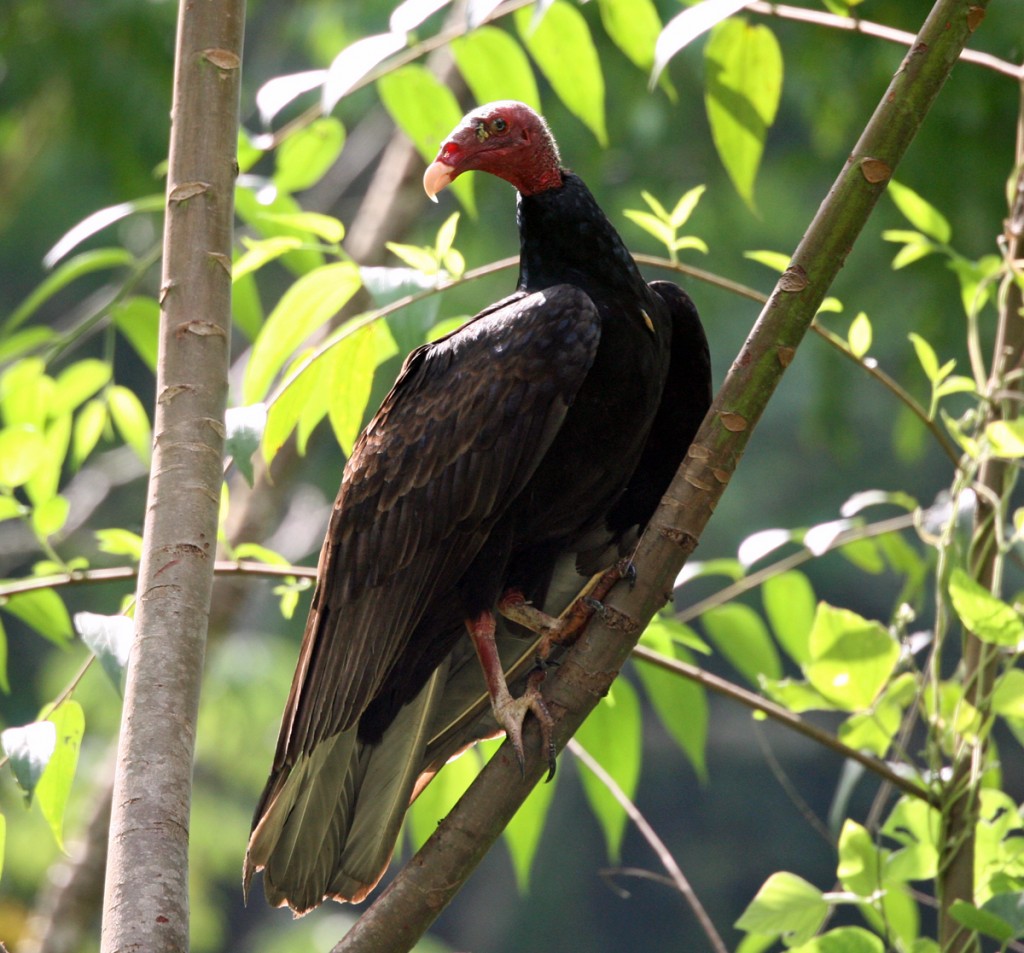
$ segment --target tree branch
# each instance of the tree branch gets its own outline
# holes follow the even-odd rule
[[[840,267],[984,11],[985,1],[938,0],[792,259],[730,371],[677,476],[637,548],[634,559],[639,581],[635,588],[618,587],[550,681],[548,703],[555,718],[554,741],[561,748],[605,693],[649,620],[671,594],[673,581],[696,545],[741,456],[750,435]],[[439,828],[336,947],[335,953],[386,953],[409,950],[457,892],[546,769],[534,721],[528,724],[527,765],[522,773],[504,744]]]
[[[195,730],[211,593],[222,468],[229,351],[233,196],[235,178],[244,0],[217,0],[196,4],[182,0],[179,9],[167,190],[154,439],[135,620],[136,630],[128,673],[112,805],[101,949],[106,953],[134,950],[177,953],[189,947],[188,836]]]

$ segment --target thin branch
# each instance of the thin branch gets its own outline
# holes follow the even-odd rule
[[[846,745],[831,733],[808,722],[792,711],[738,685],[689,663],[665,657],[642,646],[635,646],[631,653],[633,657],[695,682],[724,697],[728,698],[785,726],[843,757],[857,762],[882,779],[905,793],[937,806],[937,796],[914,781],[899,773],[882,760]]]
[[[913,34],[891,27],[861,19],[855,16],[842,16],[821,11],[781,4],[753,0],[744,7],[751,12],[865,35],[906,47],[912,47],[916,39]],[[1019,66],[989,54],[965,48],[960,55],[961,61],[986,68],[1020,81],[1024,81],[1024,66]]]
[[[622,807],[656,855],[676,888],[690,907],[712,948],[718,953],[729,953],[727,948],[691,885],[669,850],[637,807],[616,782],[576,739],[570,739],[567,747],[598,779]]]

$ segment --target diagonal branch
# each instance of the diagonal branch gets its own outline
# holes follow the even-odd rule
[[[554,739],[561,748],[608,689],[649,619],[669,597],[675,576],[694,549],[744,450],[750,436],[840,267],[984,12],[985,1],[937,0],[922,29],[802,240],[729,373],[674,482],[638,546],[634,559],[639,581],[633,590],[618,587],[550,682],[549,706],[555,717]],[[530,724],[527,766],[522,774],[505,744],[430,839],[335,948],[335,953],[386,953],[410,949],[457,892],[546,769],[534,723]]]

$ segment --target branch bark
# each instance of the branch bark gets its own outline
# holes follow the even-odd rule
[[[164,238],[160,336],[152,459],[135,619],[136,632],[128,675],[112,803],[101,947],[103,951],[183,951],[189,947],[188,832],[195,729],[210,602],[222,467],[230,328],[231,248],[244,0],[211,0],[198,4],[182,1],[179,10]]]
[[[554,737],[560,749],[606,692],[648,621],[671,594],[673,581],[694,548],[741,457],[752,432],[839,269],[975,27],[983,19],[986,0],[937,0],[910,50],[792,258],[729,373],[684,462],[635,553],[638,583],[634,589],[617,588],[550,681],[548,703],[556,721]],[[532,721],[527,732],[528,763],[522,774],[505,744],[433,835],[335,948],[333,953],[387,953],[409,950],[449,903],[546,769],[538,734]]]

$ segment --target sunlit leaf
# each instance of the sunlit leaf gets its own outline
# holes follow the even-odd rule
[[[993,452],[998,456],[1010,459],[1017,459],[1024,456],[1024,421],[1018,419],[993,421],[986,426],[985,433]]]
[[[393,32],[402,33],[414,30],[431,16],[449,4],[452,0],[403,0],[392,11],[389,21],[389,27]]]
[[[382,101],[395,122],[410,139],[423,159],[428,163],[434,159],[443,140],[461,120],[462,112],[454,93],[423,66],[412,64],[389,73],[379,79],[377,85]],[[475,201],[473,195],[473,175],[465,175],[456,180],[450,187],[463,207],[475,218]]]
[[[9,596],[3,605],[3,609],[17,618],[46,638],[59,645],[64,645],[72,636],[71,619],[63,602],[53,589],[39,589]]]
[[[418,850],[425,842],[480,772],[480,761],[476,751],[471,750],[446,764],[427,786],[412,805],[406,816],[404,828],[407,832],[414,850]]]
[[[740,17],[726,20],[715,27],[705,49],[706,86],[705,103],[716,150],[737,191],[750,208],[754,209],[754,185],[764,146],[767,131],[774,121],[782,91],[783,65],[780,47],[772,31],[766,25],[751,25]]]
[[[737,558],[746,569],[788,543],[794,541],[795,535],[794,531],[780,528],[772,528],[758,531],[744,538],[737,549]]]
[[[514,99],[525,103],[538,112],[541,108],[540,97],[530,62],[521,45],[508,33],[495,27],[484,26],[452,41],[451,47],[457,66],[477,103],[482,104],[501,99]]]
[[[649,0],[599,0],[598,5],[602,25],[610,38],[632,63],[642,70],[649,70],[654,62],[655,45],[661,32],[662,24],[654,3]]]
[[[239,186],[235,191],[235,213],[262,238],[272,238],[280,235],[299,239],[300,246],[280,256],[281,263],[295,275],[302,276],[322,266],[325,260],[323,250],[309,243],[309,231],[286,224],[289,216],[302,214],[302,207],[289,193],[280,191],[268,183],[265,187],[255,190]]]
[[[9,728],[0,733],[0,745],[7,756],[18,783],[26,796],[26,801],[30,801],[40,779],[56,747],[57,735],[56,727],[51,721],[39,721],[24,726]]]
[[[344,225],[339,219],[333,216],[321,213],[309,211],[300,211],[289,213],[268,213],[261,218],[265,222],[270,222],[290,228],[298,232],[305,232],[329,244],[338,244],[343,240],[345,233]]]
[[[883,953],[885,948],[881,939],[874,934],[860,927],[847,926],[833,929],[798,946],[790,948],[789,953]]]
[[[71,439],[72,421],[70,412],[65,412],[51,421],[44,434],[45,448],[43,462],[34,472],[26,484],[25,488],[32,502],[39,507],[56,497],[64,462],[67,457]]]
[[[782,936],[790,946],[807,941],[817,932],[827,915],[829,907],[820,890],[795,874],[783,871],[772,874],[760,889],[735,924],[738,929],[763,935]]]
[[[762,676],[777,680],[782,674],[781,661],[766,627],[760,616],[749,607],[740,603],[730,603],[709,610],[701,617],[703,624],[716,648],[750,683],[757,686]]]
[[[97,658],[118,693],[122,692],[123,679],[134,637],[134,621],[123,615],[104,615],[88,612],[77,612],[74,617],[75,628],[84,642]]]
[[[778,642],[792,659],[798,664],[802,664],[810,658],[809,639],[815,615],[816,603],[814,592],[810,582],[804,574],[795,570],[768,577],[762,587],[762,597],[767,617]]]
[[[121,556],[127,556],[136,563],[140,560],[142,551],[142,537],[124,528],[108,528],[96,530],[94,534],[100,551]]]
[[[858,358],[863,358],[871,348],[872,340],[872,328],[870,320],[865,312],[860,311],[851,323],[847,338],[851,353]]]
[[[808,642],[810,659],[804,666],[804,672],[811,684],[825,697],[845,710],[855,711],[867,708],[874,700],[890,678],[899,656],[899,646],[884,627],[849,610],[837,608],[822,602],[818,607]]]
[[[323,85],[328,75],[326,70],[319,69],[299,72],[275,77],[264,83],[256,92],[255,101],[263,124],[269,124],[280,111],[300,96]],[[245,171],[246,167],[240,162],[240,170]]]
[[[71,364],[56,376],[56,391],[50,409],[51,415],[58,415],[76,409],[109,382],[112,376],[112,367],[108,362],[95,359],[84,359]]]
[[[628,798],[633,799],[639,778],[640,769],[642,724],[639,703],[635,690],[627,681],[619,678],[608,696],[593,710],[577,733],[577,740],[611,777]],[[600,779],[586,768],[581,767],[581,776],[588,801],[604,831],[609,857],[617,863],[627,819],[624,809]]]
[[[149,419],[141,402],[133,391],[121,385],[112,385],[106,392],[108,406],[111,418],[120,435],[125,442],[135,453],[142,462],[148,465],[152,447],[152,434]]]
[[[101,437],[107,424],[108,415],[106,401],[98,398],[88,402],[76,416],[72,436],[72,466],[77,469],[95,448]]]
[[[540,22],[535,22],[532,10],[527,7],[521,8],[514,13],[516,27],[526,47],[555,92],[569,110],[591,130],[603,148],[608,141],[605,123],[605,89],[601,63],[585,19],[576,7],[563,0],[556,0],[547,10]]]
[[[888,182],[887,191],[899,210],[913,227],[941,244],[948,244],[951,237],[951,229],[948,221],[938,210],[910,188],[894,180]]]
[[[324,116],[288,136],[277,149],[275,170],[273,181],[276,187],[283,192],[294,193],[308,188],[320,180],[337,159],[345,142],[345,129],[340,121],[330,116]]]
[[[777,272],[782,273],[788,268],[790,260],[790,255],[769,250],[753,250],[744,252],[744,257],[748,259],[764,265],[769,268]]]
[[[705,755],[708,724],[708,708],[705,689],[699,685],[643,660],[636,660],[636,669],[648,698],[664,727],[686,755],[701,780],[706,780],[707,772]],[[663,615],[657,615],[645,631],[643,641],[645,646],[668,658],[676,658],[688,662],[692,659],[685,650],[678,646],[672,632],[679,623]]]
[[[338,101],[359,84],[380,64],[390,56],[406,47],[407,40],[404,34],[390,32],[361,38],[342,50],[331,63],[323,88],[321,101],[322,111],[326,114],[332,112]]]
[[[76,247],[97,233],[131,215],[142,212],[162,212],[165,205],[165,195],[158,193],[95,211],[63,235],[44,257],[44,266],[52,268]],[[85,252],[53,274],[51,280],[60,282],[60,286],[88,271],[134,264],[134,256],[122,248],[109,248]],[[20,308],[11,317],[7,329],[17,325],[29,315]],[[42,301],[49,297],[57,288],[49,287],[44,293],[45,281],[32,296],[43,295]],[[36,299],[35,306],[42,302]]]
[[[118,329],[125,337],[151,370],[155,370],[157,361],[160,311],[158,302],[153,297],[133,296],[115,303],[111,308],[111,316]]]
[[[957,567],[951,573],[949,583],[949,593],[954,608],[965,628],[984,642],[1005,646],[1017,646],[1024,642],[1024,621],[1014,608],[994,595],[961,568]]]
[[[237,282],[272,261],[303,246],[303,239],[295,235],[275,235],[267,238],[256,240],[242,238],[245,251],[233,262],[232,273],[233,282]],[[271,221],[275,216],[266,216]]]
[[[85,725],[84,715],[81,705],[73,699],[67,699],[55,710],[49,713],[46,720],[55,726],[55,744],[51,757],[36,786],[36,799],[59,847],[63,850],[63,823],[67,803],[73,782]]]
[[[287,289],[267,319],[255,344],[243,378],[243,401],[247,404],[255,404],[266,396],[276,375],[304,341],[339,312],[360,287],[359,269],[353,262],[339,262],[323,266],[301,277]]]
[[[330,375],[328,416],[336,437],[346,456],[350,456],[361,426],[371,392],[374,373],[379,364],[398,353],[398,348],[387,325],[381,321],[375,321],[346,337],[332,349],[330,360]]]
[[[43,434],[36,428],[28,425],[6,427],[0,430],[0,485],[11,488],[22,486],[30,479],[35,471],[45,462],[46,444]]]
[[[8,674],[8,648],[6,630],[3,624],[2,618],[0,618],[0,690],[9,695],[11,690]],[[0,850],[0,864],[2,864],[2,850]]]
[[[65,497],[55,494],[33,508],[32,517],[32,525],[38,537],[44,539],[59,533],[66,523],[70,509],[69,501]]]
[[[673,57],[695,39],[746,6],[746,0],[708,0],[690,7],[677,15],[665,25],[656,42],[652,75],[649,86],[652,87],[667,64]]]

